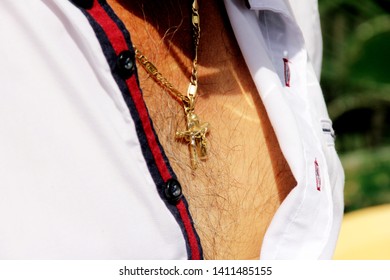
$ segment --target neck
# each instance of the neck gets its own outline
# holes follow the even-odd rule
[[[190,23],[192,0],[148,1],[140,0],[136,1],[120,0],[109,0],[108,2],[112,5],[120,17],[125,23],[131,34],[133,43],[148,57],[155,56],[160,56],[164,55],[163,50],[167,48],[171,50],[180,49],[180,52],[190,59],[193,53],[192,48],[192,29]]]

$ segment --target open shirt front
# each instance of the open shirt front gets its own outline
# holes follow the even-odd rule
[[[125,50],[135,62],[130,37],[123,24],[105,1],[95,0],[92,7],[84,7],[62,0],[19,1],[3,0],[0,4],[0,29],[3,39],[0,49],[1,61],[0,70],[0,255],[3,259],[202,259],[202,248],[184,197],[178,204],[171,204],[162,190],[168,180],[177,179],[155,134],[140,91],[135,68],[125,75],[117,72],[117,57]],[[224,0],[235,35],[254,81],[259,91],[283,153],[298,184],[279,207],[265,236],[260,257],[267,259],[308,259],[331,258],[342,219],[344,174],[334,147],[334,135],[317,78],[321,61],[317,47],[321,45],[316,1],[307,1],[303,7],[298,1],[256,0],[249,1],[250,9],[240,0]]]

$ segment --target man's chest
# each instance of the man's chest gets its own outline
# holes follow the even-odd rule
[[[194,109],[201,123],[209,122],[209,131],[207,135],[208,155],[207,159],[201,160],[196,171],[191,166],[191,144],[176,138],[175,133],[186,130],[186,116],[181,103],[154,81],[140,66],[138,69],[140,84],[146,104],[158,136],[171,164],[181,183],[203,247],[205,258],[258,258],[264,234],[277,208],[295,184],[294,180],[281,152],[257,90],[247,69],[228,23],[216,5],[207,5],[211,9],[204,18],[200,45],[199,66],[199,95]],[[151,59],[162,74],[178,89],[185,91],[191,74],[191,58],[182,53],[180,45],[161,43],[156,46],[150,43],[158,41],[158,33],[143,36],[135,34],[134,44]],[[130,30],[135,29],[129,13],[117,7],[117,12],[123,15],[124,22],[129,25]]]

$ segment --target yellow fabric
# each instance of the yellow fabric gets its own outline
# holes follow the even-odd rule
[[[361,259],[366,260],[390,259],[390,204],[367,208],[346,214],[342,225],[339,239],[334,257],[334,259],[353,260]]]

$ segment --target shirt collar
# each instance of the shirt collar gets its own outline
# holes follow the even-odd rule
[[[247,3],[249,6],[251,10],[270,10],[275,12],[280,13],[290,18],[293,18],[293,14],[290,6],[288,1],[286,0],[248,0]]]

